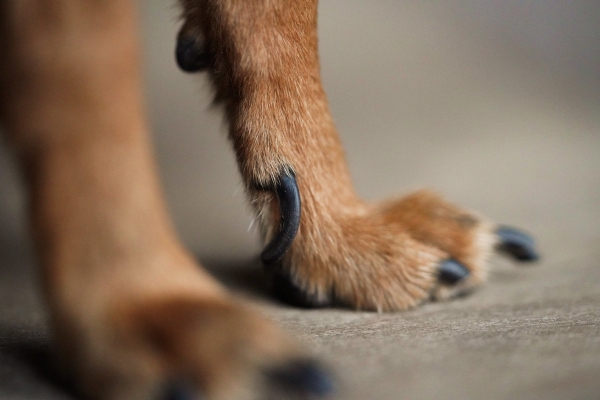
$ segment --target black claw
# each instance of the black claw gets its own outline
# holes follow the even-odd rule
[[[204,46],[196,39],[192,37],[182,37],[178,39],[176,49],[176,60],[178,65],[183,71],[191,73],[202,71],[209,66],[209,58],[204,50]]]
[[[440,264],[438,277],[439,281],[448,284],[455,284],[469,275],[470,271],[464,266],[452,258],[444,261]]]
[[[201,400],[203,397],[195,390],[189,385],[178,381],[175,381],[167,383],[158,398],[160,400]]]
[[[296,360],[282,367],[266,372],[270,379],[287,390],[306,393],[311,395],[322,396],[332,393],[335,389],[334,385],[334,381],[328,372],[320,366],[315,361],[309,360]]]
[[[294,174],[290,172],[282,175],[275,189],[279,204],[280,214],[280,223],[279,232],[265,248],[261,255],[261,259],[266,266],[271,266],[279,262],[291,245],[297,233],[300,224],[301,208],[301,201],[298,186]]]
[[[496,233],[500,239],[500,242],[497,246],[497,250],[511,256],[518,261],[527,262],[535,261],[539,259],[539,256],[535,248],[535,241],[531,236],[519,230],[513,228],[502,226],[497,229]]]
[[[272,281],[273,295],[279,300],[283,302],[297,307],[306,308],[318,308],[331,306],[331,302],[328,300],[318,300],[314,296],[307,293],[292,281],[290,276],[281,271],[272,271]]]

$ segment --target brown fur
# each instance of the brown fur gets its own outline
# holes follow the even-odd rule
[[[167,380],[175,377],[190,380],[213,399],[240,395],[240,387],[255,382],[258,369],[298,356],[298,346],[262,317],[232,301],[219,284],[203,272],[179,244],[166,211],[151,152],[141,94],[134,2],[130,0],[13,0],[0,5],[0,117],[26,174],[30,196],[32,225],[40,257],[52,323],[61,352],[91,397],[106,399],[146,399]],[[493,245],[490,225],[426,192],[376,205],[365,204],[355,194],[320,79],[316,32],[317,1],[182,0],[186,34],[196,34],[214,58],[212,73],[217,101],[224,105],[239,168],[261,224],[264,240],[273,237],[279,211],[273,195],[256,189],[274,184],[283,170],[295,171],[302,199],[302,217],[299,234],[282,262],[298,284],[321,299],[333,296],[354,309],[403,310],[431,297],[444,298],[482,282],[485,257]],[[473,275],[455,289],[437,284],[437,264],[450,256],[470,267]]]
[[[482,281],[485,256],[494,244],[490,225],[432,195],[422,193],[381,206],[366,205],[355,194],[346,164],[343,150],[329,111],[326,96],[321,86],[316,31],[317,1],[304,1],[293,6],[285,1],[193,1],[183,1],[186,26],[203,26],[201,34],[208,52],[214,57],[213,79],[217,101],[224,103],[230,125],[230,137],[237,155],[239,167],[260,220],[265,241],[273,236],[279,220],[276,202],[272,195],[253,190],[258,186],[267,186],[276,180],[282,170],[292,169],[297,177],[302,200],[302,219],[298,235],[284,261],[284,267],[290,271],[296,283],[320,300],[332,297],[356,309],[401,310],[409,308],[430,297],[444,298],[465,290]],[[436,286],[437,267],[440,261],[450,256],[462,262],[474,272],[469,280],[451,289]]]

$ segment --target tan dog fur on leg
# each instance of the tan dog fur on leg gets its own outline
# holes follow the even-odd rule
[[[326,97],[321,85],[317,44],[317,0],[295,2],[281,1],[183,0],[185,24],[179,37],[195,43],[213,78],[217,101],[224,104],[230,126],[230,137],[236,152],[239,168],[260,221],[265,241],[275,236],[280,218],[276,198],[261,188],[275,187],[281,177],[294,172],[302,204],[302,215],[297,236],[279,265],[272,267],[274,275],[287,281],[286,289],[299,291],[303,305],[343,304],[353,308],[390,311],[407,309],[429,298],[442,299],[468,291],[484,280],[487,257],[504,239],[496,232],[496,225],[447,203],[439,197],[429,192],[416,193],[406,198],[373,205],[364,203],[354,192],[340,141],[331,118]],[[448,259],[467,277],[449,284],[438,278]],[[532,248],[527,256],[535,258]]]
[[[150,399],[172,380],[190,381],[211,398],[235,396],[235,389],[255,380],[258,370],[284,364],[301,356],[296,344],[252,311],[234,303],[217,283],[200,269],[179,244],[165,210],[150,149],[141,96],[134,2],[129,0],[95,1],[14,1],[2,6],[2,122],[19,156],[29,184],[33,230],[40,256],[52,324],[63,358],[77,374],[87,394],[102,399]]]
[[[62,356],[89,396],[100,399],[151,399],[175,381],[212,399],[251,397],[259,382],[284,385],[290,391],[321,392],[318,369],[304,357],[295,342],[250,309],[235,302],[181,247],[165,210],[148,139],[141,90],[134,0],[13,0],[0,5],[0,118],[25,172],[31,199],[31,221],[39,253],[54,333]],[[316,27],[317,1],[185,0],[183,4],[185,24],[181,35],[199,43],[216,87],[217,101],[224,103],[239,167],[260,219],[265,241],[276,235],[281,211],[273,190],[287,173],[295,175],[302,200],[302,216],[295,240],[274,271],[316,304],[342,303],[357,309],[402,310],[431,297],[443,298],[482,282],[485,256],[504,237],[494,233],[494,226],[427,193],[377,205],[365,204],[355,195],[319,77]],[[447,259],[455,259],[466,276],[449,284],[440,280],[439,267]]]

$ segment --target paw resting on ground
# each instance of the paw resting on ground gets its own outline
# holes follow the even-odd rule
[[[92,332],[91,352],[82,355],[78,358],[85,361],[76,367],[78,373],[83,375],[84,389],[92,398],[118,400],[157,400],[242,399],[271,398],[275,392],[279,398],[302,398],[325,395],[332,390],[332,380],[319,364],[305,355],[296,342],[255,312],[245,307],[226,300],[179,296],[172,298],[161,298],[153,301],[133,302],[116,307],[107,319]]]
[[[387,311],[408,309],[428,299],[443,300],[469,292],[485,281],[487,260],[494,250],[510,256],[518,261],[535,261],[538,257],[533,240],[526,234],[513,228],[499,227],[448,203],[431,192],[421,191],[401,199],[372,206],[355,206],[354,211],[325,216],[310,213],[315,207],[303,208],[299,232],[289,251],[278,264],[266,267],[271,271],[275,296],[287,303],[303,307],[321,307],[339,305],[359,309]]]

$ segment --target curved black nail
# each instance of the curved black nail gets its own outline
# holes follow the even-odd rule
[[[204,50],[204,46],[195,38],[191,37],[182,37],[177,40],[176,53],[176,60],[178,65],[183,71],[191,73],[202,71],[208,67],[209,63],[209,58]]]
[[[268,371],[267,374],[273,381],[281,386],[285,389],[318,396],[323,396],[332,393],[335,388],[334,381],[330,374],[313,360],[295,360],[282,367]]]
[[[191,386],[180,381],[171,381],[165,385],[158,399],[159,400],[201,400],[203,397],[195,390]]]
[[[300,224],[301,206],[300,196],[298,186],[294,174],[291,172],[283,174],[275,189],[279,204],[280,214],[280,222],[279,231],[276,235],[263,251],[261,255],[261,259],[266,266],[271,266],[279,261],[290,247],[297,233]]]
[[[455,284],[469,275],[470,271],[464,266],[452,258],[444,261],[440,265],[439,270],[439,274],[438,278],[441,282],[449,284]]]
[[[539,256],[535,248],[535,241],[531,236],[517,229],[505,226],[501,226],[496,231],[497,236],[500,238],[500,242],[497,246],[497,250],[511,256],[518,261],[527,262],[535,261],[539,259]]]
[[[287,273],[278,270],[272,272],[272,288],[274,297],[280,301],[296,307],[305,308],[318,308],[331,306],[331,302],[328,300],[318,300],[314,296],[307,293],[292,281],[291,277]]]

